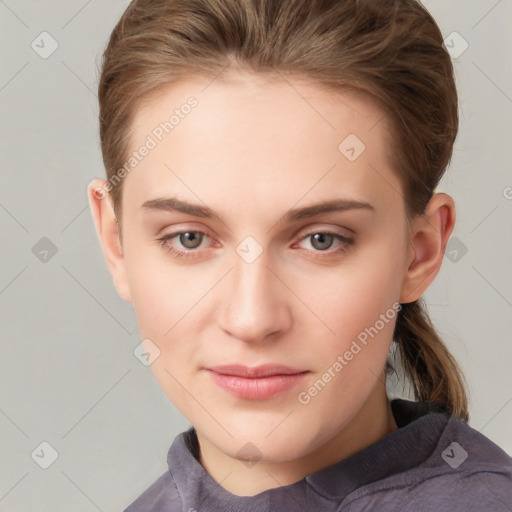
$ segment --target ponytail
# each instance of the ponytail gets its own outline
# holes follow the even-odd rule
[[[463,375],[457,363],[437,333],[428,314],[422,299],[413,302],[402,304],[395,327],[394,338],[398,345],[402,365],[405,373],[411,382],[416,400],[434,402],[442,406],[444,410],[466,422],[469,418],[467,397]]]

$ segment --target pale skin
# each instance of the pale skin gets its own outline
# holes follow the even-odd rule
[[[389,322],[308,404],[301,404],[297,398],[325,373],[365,328],[371,326],[394,304],[412,302],[422,295],[438,273],[455,220],[454,200],[445,193],[434,193],[423,216],[407,219],[401,185],[387,152],[388,125],[377,105],[363,95],[347,91],[333,93],[305,81],[268,80],[258,76],[238,72],[214,81],[199,78],[174,84],[136,112],[130,150],[140,147],[155,127],[192,95],[199,103],[138,165],[122,183],[121,241],[110,198],[100,199],[93,191],[106,183],[97,179],[89,185],[89,199],[98,235],[117,290],[124,299],[133,303],[142,339],[149,338],[161,351],[151,368],[166,395],[197,430],[202,464],[214,480],[233,494],[250,495],[295,482],[370,445],[396,429],[385,390],[384,367],[392,340],[394,321]],[[212,382],[207,366],[237,363],[251,367],[269,363],[289,365],[307,372],[300,384],[267,400],[249,400],[233,396]],[[288,212],[338,198],[367,203],[372,207],[348,208],[293,220],[285,218]],[[142,206],[148,200],[174,198],[214,211],[215,217]],[[337,148],[347,134],[356,134],[367,148],[355,161],[349,161]],[[235,250],[250,235],[263,252],[249,264]],[[178,234],[161,245],[157,239],[178,232],[204,232],[200,246],[189,249]],[[257,464],[246,465],[238,452],[249,443],[257,449]],[[319,246],[313,235],[320,233],[336,233],[326,244]],[[168,248],[191,252],[191,258],[177,258]]]

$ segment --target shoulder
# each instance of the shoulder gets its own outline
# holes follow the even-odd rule
[[[468,467],[489,467],[494,466],[503,468],[505,472],[510,473],[512,466],[512,458],[501,448],[483,434],[456,418],[451,417],[440,439],[439,444],[446,443],[452,438],[459,442],[461,446],[466,445],[464,449],[467,454]],[[462,460],[460,466],[462,466]]]
[[[429,490],[430,501],[440,506],[450,506],[467,511],[494,510],[498,511],[505,510],[512,502],[512,458],[496,444],[479,432],[457,418],[451,418],[444,431],[434,452],[420,469],[426,480],[417,485],[418,500],[422,491]]]
[[[434,450],[423,463],[405,472],[384,479],[359,489],[344,504],[348,510],[358,510],[358,502],[369,500],[376,503],[382,512],[460,510],[467,512],[502,511],[508,510],[512,501],[512,459],[506,452],[485,436],[457,418],[451,417],[447,423]]]
[[[435,469],[443,468],[453,475],[459,475],[467,479],[472,475],[490,475],[502,476],[512,483],[512,458],[501,448],[488,438],[465,423],[456,418],[450,418],[434,452],[426,462],[425,467],[431,467]],[[509,489],[512,493],[512,485]]]
[[[174,510],[181,511],[181,500],[175,485],[168,471],[166,471],[132,503],[123,512],[170,512]]]

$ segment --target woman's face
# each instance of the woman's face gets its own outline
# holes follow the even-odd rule
[[[297,459],[326,444],[354,418],[382,382],[382,374],[391,341],[404,278],[411,255],[401,185],[390,165],[387,124],[379,107],[356,92],[335,93],[298,80],[268,80],[251,75],[233,74],[229,79],[193,80],[176,84],[137,110],[129,152],[137,151],[137,163],[124,179],[121,226],[126,276],[126,299],[133,301],[142,337],[155,359],[151,366],[164,392],[202,436],[224,453],[236,458],[249,446],[263,459],[281,461]]]

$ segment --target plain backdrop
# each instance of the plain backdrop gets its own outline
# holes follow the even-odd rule
[[[1,158],[0,220],[2,231],[0,278],[0,306],[2,311],[0,417],[0,510],[5,512],[44,511],[118,511],[124,508],[166,470],[166,453],[174,437],[188,426],[157,385],[149,368],[142,365],[132,352],[140,342],[133,310],[117,296],[97,242],[86,197],[86,186],[92,178],[105,176],[99,147],[96,94],[100,56],[112,29],[128,3],[124,0],[0,0],[1,66],[0,70]],[[512,76],[508,59],[512,46],[512,0],[430,0],[425,3],[436,18],[452,50],[460,98],[461,125],[452,163],[439,189],[454,196],[459,217],[440,274],[426,296],[433,320],[468,377],[470,395],[471,425],[512,454],[512,341],[512,185],[511,162]]]

